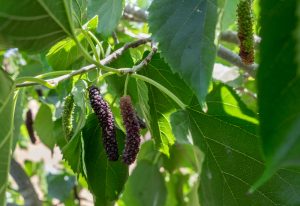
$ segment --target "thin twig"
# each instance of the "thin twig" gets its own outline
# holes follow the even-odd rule
[[[100,61],[100,62],[102,65],[106,65],[117,59],[119,57],[127,50],[130,48],[135,48],[143,44],[145,44],[151,41],[151,39],[150,38],[146,38],[144,39],[140,39],[124,45],[124,46],[120,48]],[[69,79],[74,76],[88,72],[96,68],[96,65],[94,64],[90,64],[68,74],[57,77],[52,79],[46,80],[48,83],[55,86],[56,85],[62,81]],[[16,87],[22,87],[38,85],[40,84],[33,82],[24,82],[26,83],[21,83],[16,85]]]
[[[147,66],[152,59],[152,58],[157,51],[157,47],[155,45],[152,49],[152,51],[148,54],[146,58],[143,59],[138,65],[134,66],[131,68],[119,69],[123,72],[121,73],[134,73],[140,70],[144,67]]]
[[[221,45],[220,45],[217,52],[217,55],[221,58],[238,67],[242,69],[246,72],[249,73],[250,76],[255,77],[256,75],[256,71],[258,66],[257,64],[247,65],[243,63],[241,59],[238,55],[234,53],[230,50],[226,48]]]
[[[227,31],[223,32],[219,35],[219,39],[222,41],[227,41],[225,42],[233,43],[239,45],[240,43],[240,42],[238,38],[237,32],[231,31]],[[260,41],[261,43],[261,39],[260,37],[255,35],[254,38],[254,45],[255,49],[258,49],[259,47]]]

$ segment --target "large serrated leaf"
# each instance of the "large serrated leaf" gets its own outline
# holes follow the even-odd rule
[[[263,144],[263,149],[266,160],[266,169],[264,174],[257,186],[268,179],[275,171],[281,167],[289,165],[300,165],[300,109],[300,80],[299,71],[300,65],[298,65],[296,59],[299,54],[296,49],[298,43],[296,38],[300,34],[295,35],[298,19],[296,12],[298,1],[294,0],[286,2],[278,1],[272,2],[264,0],[260,2],[261,8],[261,34],[262,40],[260,48],[261,48],[260,66],[258,70],[258,97],[261,128],[261,136]],[[277,32],[279,30],[282,32]]]
[[[101,128],[100,127],[99,122],[95,114],[92,114],[88,116],[86,125],[83,129],[84,150],[85,152],[84,157],[84,161],[86,166],[87,174],[87,181],[90,189],[94,196],[96,201],[95,205],[109,205],[116,201],[122,191],[128,176],[128,166],[123,163],[120,158],[118,161],[108,161],[103,145]],[[117,138],[118,142],[119,152],[123,151],[124,145],[124,141],[125,135],[119,130],[117,130]]]
[[[157,145],[161,152],[165,153],[167,156],[169,153],[169,146],[173,144],[175,139],[174,138],[170,124],[170,115],[179,107],[169,97],[153,86],[149,85],[148,88],[148,102],[150,109],[149,111],[150,115],[148,120],[150,123],[149,129],[153,138],[155,139]],[[181,98],[187,105],[190,101],[193,94],[190,90],[178,75],[173,73],[167,64],[161,59],[159,55],[155,55],[152,60],[147,67],[141,73],[146,76],[154,80],[159,83],[165,87],[177,96]]]
[[[299,186],[299,168],[287,169],[281,169],[267,183],[252,194],[247,193],[251,186],[256,180],[264,169],[264,165],[260,149],[260,142],[256,133],[257,127],[257,122],[254,115],[243,104],[231,89],[225,86],[220,85],[215,87],[212,93],[208,95],[208,113],[203,113],[195,98],[191,105],[194,105],[186,111],[179,112],[174,114],[173,118],[187,119],[187,129],[174,135],[179,135],[192,136],[195,145],[199,146],[201,150],[205,153],[205,160],[203,164],[199,193],[200,197],[201,205],[219,206],[220,205],[258,205],[256,206],[265,205],[300,205],[300,200],[299,195],[300,190]]]
[[[156,205],[154,206],[164,205],[166,198],[166,189],[163,176],[160,172],[158,167],[155,165],[153,165],[147,161],[141,160],[143,161],[139,161],[137,166],[130,177],[129,177],[128,181],[125,186],[125,190],[121,200],[123,201],[125,205],[136,206],[140,206],[142,205],[147,206],[151,206]]]
[[[58,0],[54,1],[50,0],[36,0],[38,1],[25,0],[21,2],[17,0],[12,0],[8,1],[4,0],[0,0],[0,48],[3,49],[12,47],[16,47],[31,52],[37,52],[49,47],[56,42],[67,36],[73,36],[73,23],[71,17],[70,1],[64,0]]]
[[[215,35],[215,28],[217,20],[217,11],[216,0],[191,0],[187,1],[177,0],[154,0],[151,5],[149,12],[149,27],[154,39],[159,42],[159,47],[162,53],[161,54],[169,65],[170,65],[173,71],[179,73],[185,81],[195,92],[201,103],[205,103],[205,98],[207,93],[212,73],[216,51],[214,43]]]
[[[90,18],[96,15],[100,16],[99,17],[99,25],[97,31],[106,36],[110,35],[114,30],[118,24],[119,21],[122,15],[123,5],[123,0],[89,0],[88,3],[88,15]]]
[[[8,180],[9,168],[11,155],[11,151],[13,136],[13,131],[14,109],[14,103],[13,99],[14,89],[14,83],[4,71],[0,68],[0,120],[1,124],[0,137],[0,163],[1,161],[0,168],[0,206],[4,206],[6,198],[5,194]]]

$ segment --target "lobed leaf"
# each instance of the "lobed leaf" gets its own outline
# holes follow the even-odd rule
[[[184,137],[192,136],[193,142],[204,152],[205,156],[201,176],[201,182],[199,190],[199,198],[202,205],[297,205],[300,203],[298,182],[299,176],[299,168],[287,169],[285,168],[280,170],[271,178],[269,182],[250,195],[248,192],[251,186],[256,180],[264,169],[265,166],[260,149],[261,145],[257,133],[257,121],[254,114],[244,106],[242,102],[230,88],[222,85],[216,86],[212,93],[208,95],[208,113],[203,113],[196,97],[187,111],[182,111],[174,114],[173,119],[179,120],[185,118],[188,126],[188,129],[175,134],[176,137],[185,133]],[[173,125],[174,129],[178,125]]]
[[[184,80],[195,92],[201,103],[205,103],[205,98],[207,94],[211,78],[216,53],[216,49],[214,44],[215,36],[215,29],[217,21],[217,0],[191,0],[187,1],[177,0],[154,0],[149,10],[149,21],[150,31],[154,39],[159,43],[159,47],[161,51],[161,55],[171,67],[172,71],[180,74],[180,75]]]

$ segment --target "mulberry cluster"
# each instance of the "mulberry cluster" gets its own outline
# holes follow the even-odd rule
[[[69,141],[73,135],[72,126],[72,117],[74,105],[74,100],[73,95],[66,96],[63,109],[62,120],[63,129],[65,134],[66,140]]]
[[[253,26],[253,22],[251,4],[252,6],[252,0],[241,0],[238,5],[237,11],[238,25],[238,37],[240,41],[240,50],[239,55],[244,63],[250,65],[248,64],[253,64],[254,60],[254,49]]]
[[[26,118],[25,122],[28,133],[29,136],[32,143],[35,144],[37,140],[35,134],[34,135],[33,122],[33,118],[31,109],[28,109],[27,113],[26,114]]]
[[[140,126],[139,121],[137,117],[136,113],[133,108],[130,96],[123,96],[120,100],[120,105],[121,113],[126,130],[126,139],[125,146],[122,157],[124,163],[129,165],[133,163],[134,162],[139,151],[140,141],[140,132],[139,134]]]
[[[90,88],[89,86],[89,97],[91,105],[94,111],[97,116],[99,121],[102,128],[103,143],[109,160],[114,161],[118,160],[119,155],[118,153],[118,149],[116,137],[115,125],[115,121],[112,113],[107,103],[102,97],[100,94],[100,90],[96,87],[95,86],[91,86]]]

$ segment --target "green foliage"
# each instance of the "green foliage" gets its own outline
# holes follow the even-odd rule
[[[4,5],[0,9],[1,16],[0,21],[1,28],[0,29],[0,49],[15,47],[31,52],[36,52],[50,47],[54,43],[67,36],[67,35],[72,36],[73,32],[73,23],[71,17],[70,1],[65,0],[51,1],[52,0],[40,1],[42,0],[31,2],[33,1],[27,0],[23,1],[21,5],[18,0],[12,0],[8,2],[4,0],[0,0],[0,5]]]
[[[300,111],[299,107],[300,101],[299,88],[300,90],[299,66],[295,60],[298,54],[295,53],[297,44],[296,36],[293,35],[297,25],[298,18],[296,12],[297,1],[290,1],[289,3],[279,2],[275,5],[267,1],[261,1],[261,27],[262,25],[261,34],[263,39],[261,46],[261,62],[257,80],[258,84],[259,106],[261,129],[261,136],[263,144],[263,149],[265,156],[267,166],[264,175],[260,181],[259,185],[268,178],[272,176],[275,171],[284,166],[290,166],[299,165],[300,131]],[[284,44],[279,43],[282,39],[286,39]],[[278,33],[274,32],[280,28],[282,32]],[[276,25],[271,23],[276,21]]]
[[[128,166],[123,163],[120,158],[118,161],[110,161],[108,160],[103,147],[101,133],[101,129],[97,117],[93,114],[88,116],[86,125],[83,129],[83,135],[84,147],[85,151],[84,158],[85,163],[87,172],[87,181],[89,185],[89,188],[93,194],[96,201],[95,205],[108,205],[113,204],[113,202],[117,200],[121,193],[128,176]],[[117,134],[119,151],[122,151],[124,147],[125,136],[124,133],[119,130],[118,129]]]
[[[193,0],[189,1],[173,0],[154,0],[150,8],[149,25],[154,39],[159,42],[159,47],[161,50],[161,55],[171,67],[174,72],[179,73],[188,85],[193,88],[200,102],[204,104],[210,80],[216,53],[216,49],[214,44],[215,36],[215,28],[217,21],[217,6],[216,0]]]
[[[91,18],[98,14],[99,20],[99,25],[97,31],[107,37],[108,36],[112,33],[117,26],[122,14],[123,6],[123,0],[89,0],[88,3],[88,16]]]
[[[0,0],[0,126],[0,206],[7,204],[26,205],[26,197],[22,198],[22,186],[16,187],[8,177],[10,158],[19,154],[46,145],[55,158],[60,149],[63,159],[55,167],[47,165],[47,161],[25,160],[24,169],[30,178],[36,179],[45,205],[62,204],[67,205],[78,205],[78,193],[87,188],[92,194],[95,205],[111,206],[116,204],[123,206],[157,205],[162,206],[178,205],[182,206],[281,205],[300,205],[299,124],[300,113],[299,46],[299,3],[295,0],[288,1],[246,0],[140,0],[134,1],[140,8],[123,4],[129,1],[113,0],[66,0],[8,1]],[[130,167],[123,163],[124,155],[126,123],[135,118],[135,112],[148,126],[140,131],[141,136],[127,126],[141,144],[126,145],[138,152],[136,160]],[[101,116],[105,115],[102,107],[98,107],[99,99],[95,96],[92,108],[88,98],[88,89],[92,84],[99,88],[116,121],[107,127],[100,124],[93,109]],[[104,144],[103,137],[115,129],[119,155],[117,161],[109,161],[105,153],[108,144]],[[39,140],[34,146],[30,145],[23,118],[29,108],[35,115],[34,128]],[[246,66],[238,56],[239,38],[242,49],[249,51],[255,42],[255,64]],[[128,94],[132,100],[131,117],[121,116],[120,99]],[[252,22],[262,39],[253,36]],[[71,108],[64,102],[66,97],[72,97]],[[219,39],[215,34],[231,29]],[[252,18],[250,3],[254,5],[255,18]],[[259,68],[257,79],[254,74],[257,64]],[[230,74],[239,76],[228,81]],[[215,43],[224,46],[227,50],[220,49]]]
[[[0,70],[0,120],[2,129],[0,131],[0,160],[2,163],[0,169],[0,205],[5,205],[5,194],[6,188],[8,181],[8,176],[10,160],[12,143],[13,134],[14,108],[14,102],[13,98],[14,90],[14,83],[6,73],[2,70]]]
[[[52,117],[52,112],[50,107],[46,104],[42,104],[39,109],[38,114],[37,112],[36,118],[34,123],[34,127],[38,135],[42,142],[52,150],[54,147],[56,141],[54,137],[54,123]]]
[[[56,70],[62,70],[71,69],[76,66],[81,65],[79,62],[84,62],[82,56],[83,58],[83,55],[79,47],[76,43],[71,37],[68,37],[64,39],[55,44],[49,51],[46,56],[49,63],[55,71]],[[98,18],[96,17],[92,19],[83,27],[89,29],[87,30],[95,31],[97,27],[98,22]],[[85,47],[87,47],[87,42],[85,38],[84,32],[80,32],[77,36],[78,41]]]

